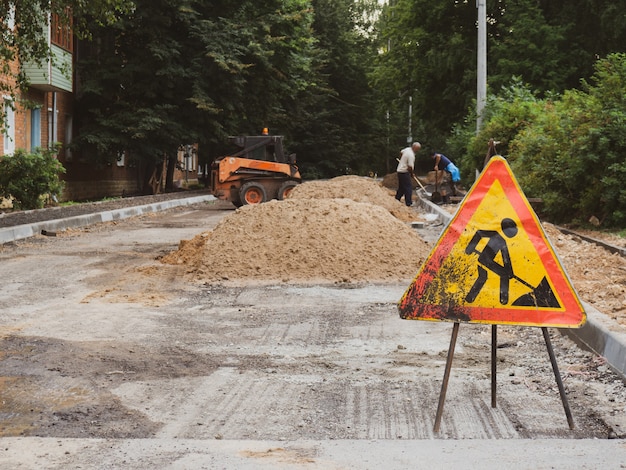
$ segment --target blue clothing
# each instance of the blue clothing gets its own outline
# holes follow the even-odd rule
[[[452,180],[454,182],[459,182],[461,178],[459,169],[451,162],[445,169],[447,172],[451,174]]]
[[[459,169],[452,162],[449,158],[442,154],[435,154],[435,158],[438,155],[440,158],[437,167],[440,170],[444,170],[451,174],[452,180],[454,182],[459,182],[461,178]]]
[[[435,154],[435,158],[437,155],[441,158],[440,159],[438,163],[438,169],[441,170],[446,170],[446,169],[451,162],[452,164],[451,160],[444,155],[442,154]]]

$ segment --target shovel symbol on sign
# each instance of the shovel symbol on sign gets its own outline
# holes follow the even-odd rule
[[[475,300],[485,283],[489,271],[500,277],[500,305],[507,305],[509,300],[509,285],[511,280],[515,280],[530,288],[530,292],[519,297],[511,304],[515,306],[561,307],[553,292],[546,277],[542,279],[538,286],[534,286],[514,274],[506,240],[498,231],[488,230],[478,230],[469,243],[465,250],[466,254],[478,253],[478,277],[465,298],[466,302],[471,303]],[[509,218],[504,218],[501,223],[502,232],[508,238],[514,237],[518,231],[515,221]],[[488,238],[486,245],[481,252],[476,248],[482,238]],[[495,260],[499,253],[501,257],[502,265]]]
[[[556,308],[561,307],[550,286],[546,277],[544,276],[538,286],[534,287],[516,276],[515,279],[532,289],[530,293],[525,294],[516,299],[511,305],[518,306],[551,307]]]

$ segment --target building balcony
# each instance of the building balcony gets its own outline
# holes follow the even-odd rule
[[[23,64],[22,68],[27,77],[32,88],[45,91],[62,92],[73,92],[72,53],[54,44],[51,44],[52,58],[39,64],[35,63],[29,64]]]

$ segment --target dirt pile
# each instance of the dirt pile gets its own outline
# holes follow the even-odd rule
[[[184,265],[188,273],[197,281],[212,282],[244,280],[294,282],[347,282],[370,281],[392,282],[412,279],[430,251],[428,244],[394,213],[405,219],[418,220],[417,214],[394,199],[373,180],[357,177],[341,177],[328,181],[316,181],[299,185],[288,200],[270,202],[254,206],[244,206],[223,219],[212,232],[205,232],[188,241],[182,241],[178,250],[165,256],[162,261],[169,264]]]
[[[351,175],[346,175],[323,181],[312,181],[297,186],[290,195],[290,199],[321,199],[346,198],[354,201],[373,204],[385,208],[395,217],[402,221],[407,222],[420,220],[419,215],[413,210],[395,199],[390,191],[373,179]]]

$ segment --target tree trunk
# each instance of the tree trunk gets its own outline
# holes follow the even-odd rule
[[[167,168],[166,175],[165,188],[165,192],[170,192],[174,191],[173,181],[175,168],[176,168],[177,158],[177,153],[172,155],[166,155]]]

